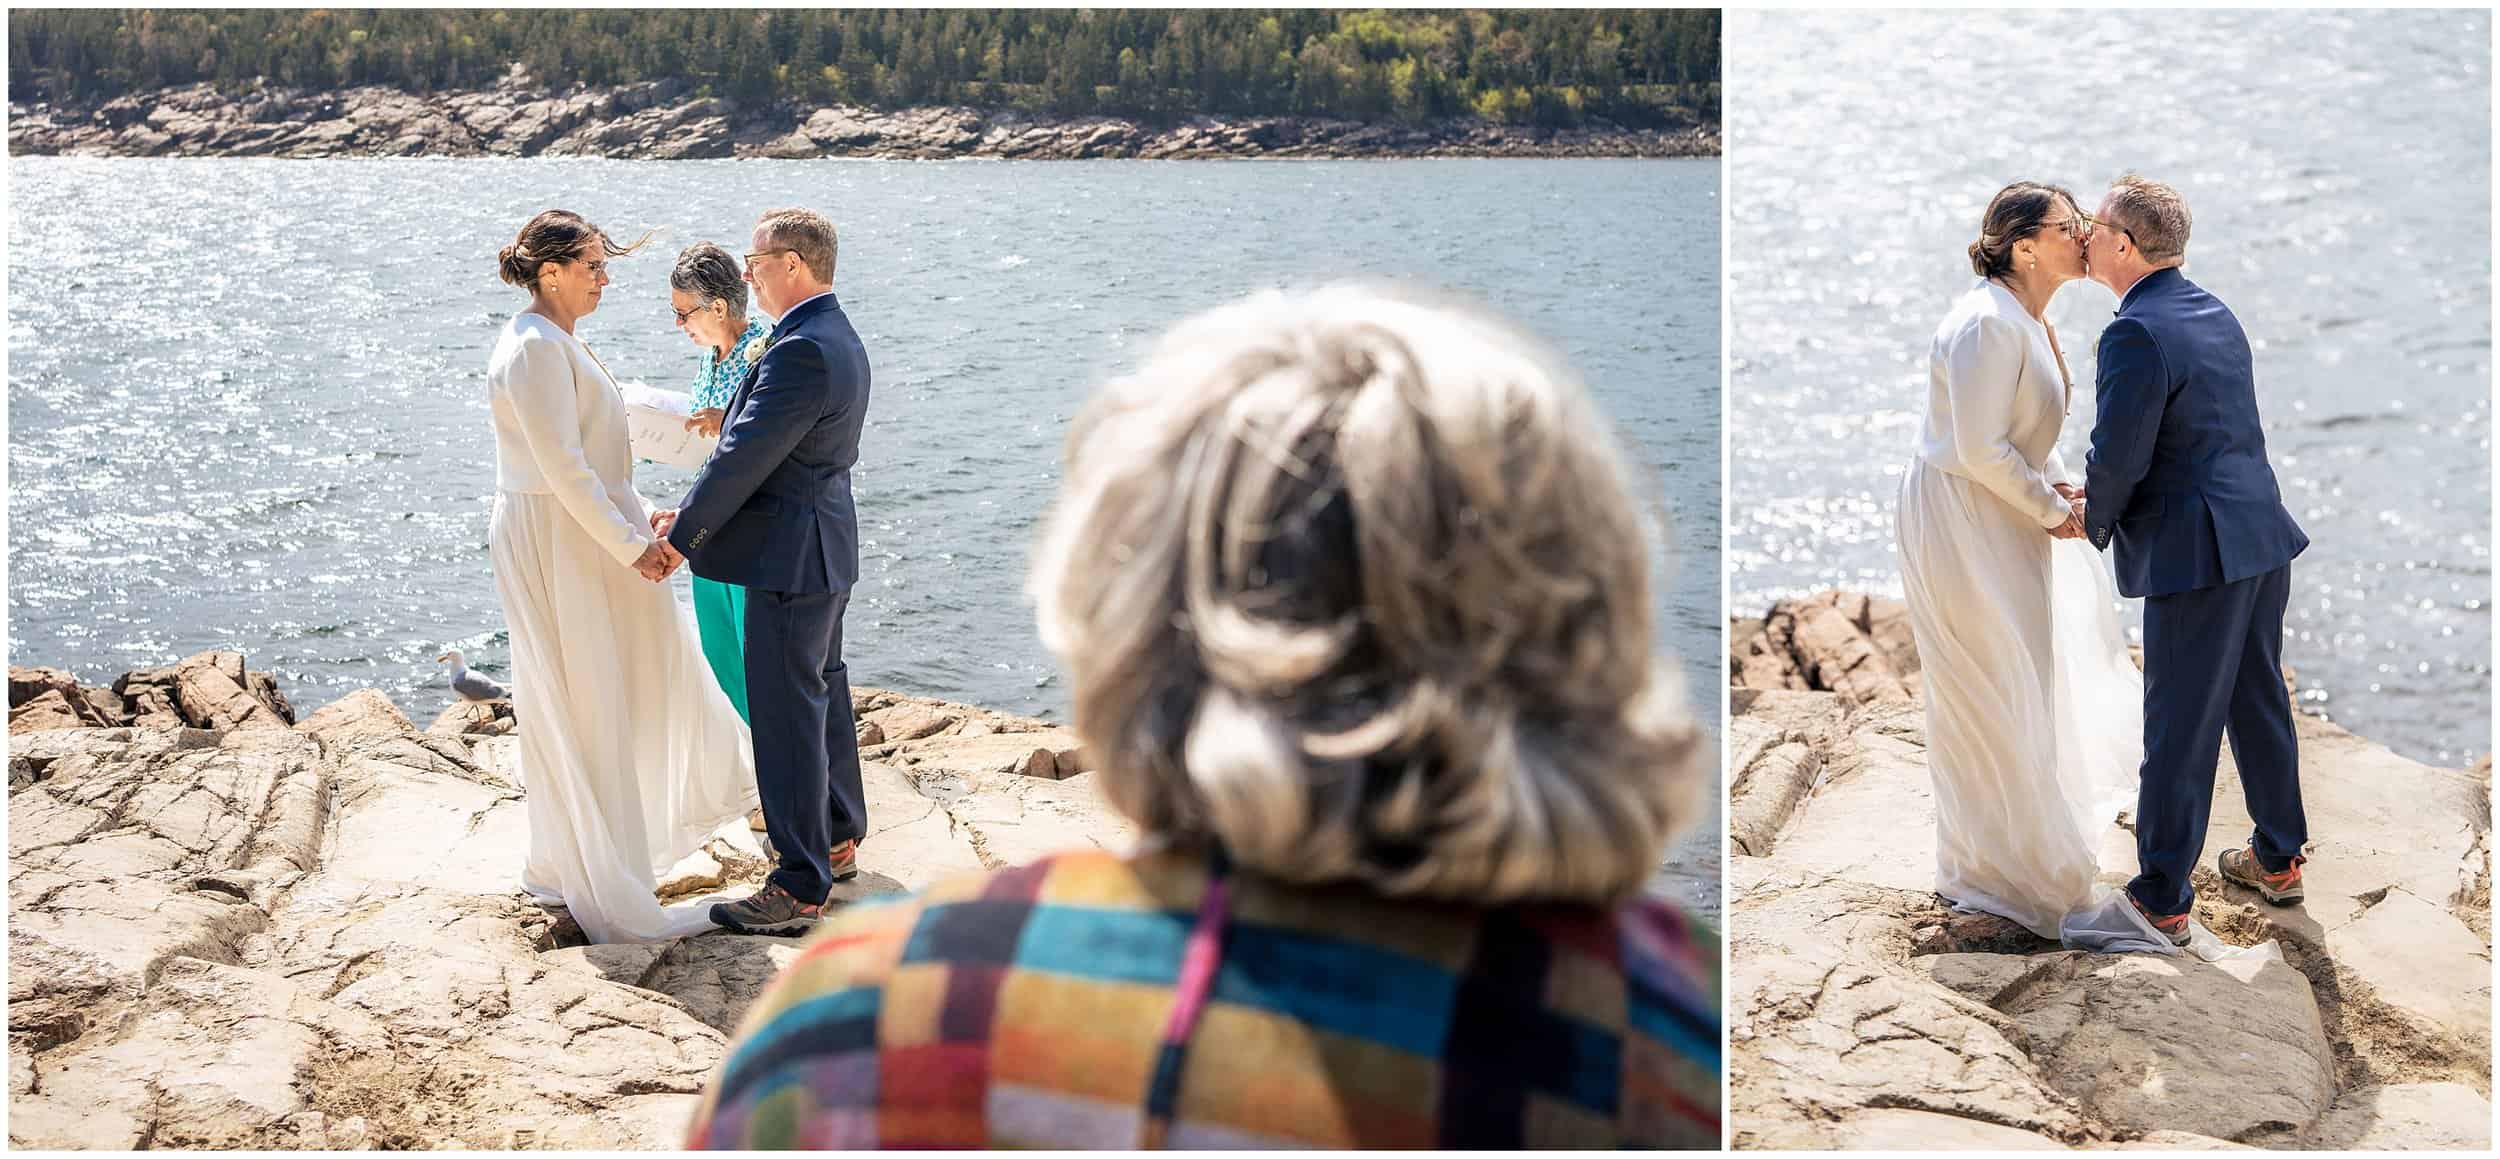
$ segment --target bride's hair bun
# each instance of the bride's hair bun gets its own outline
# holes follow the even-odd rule
[[[1980,238],[1970,244],[1967,251],[1975,274],[1985,278],[2003,277],[2013,271],[2014,245],[2036,234],[2046,223],[2053,208],[2062,202],[2073,212],[2077,209],[2072,193],[2061,187],[2028,181],[2017,181],[1998,191],[1985,211]]]
[[[537,262],[528,260],[519,246],[515,244],[502,247],[498,255],[500,279],[506,283],[526,290],[535,282]]]

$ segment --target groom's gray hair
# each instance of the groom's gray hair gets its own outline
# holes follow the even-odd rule
[[[1494,904],[1529,899],[1611,903],[1640,890],[1699,798],[1698,732],[1665,649],[1653,645],[1649,570],[1662,554],[1636,478],[1586,393],[1542,345],[1486,313],[1378,287],[1343,285],[1303,293],[1268,293],[1186,319],[1163,337],[1137,371],[1098,390],[1070,425],[1060,494],[1038,544],[1030,582],[1043,639],[1070,673],[1073,719],[1109,799],[1154,839],[1223,849],[1242,865],[1290,882],[1355,882],[1384,895]]]
[[[766,211],[758,220],[757,228],[763,232],[765,247],[794,251],[818,280],[829,284],[833,280],[839,240],[833,223],[821,214],[804,208],[784,208]]]
[[[2119,225],[2127,230],[2142,257],[2155,264],[2175,264],[2184,258],[2192,221],[2185,199],[2173,186],[2130,172],[2119,177],[2111,186],[2110,212]]]

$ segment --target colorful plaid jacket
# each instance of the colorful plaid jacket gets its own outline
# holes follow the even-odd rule
[[[1200,1148],[1295,1146],[1337,1148],[1720,1147],[1718,939],[1662,903],[1642,899],[1611,913],[1583,907],[1480,908],[1390,900],[1363,890],[1290,887],[1173,852],[1126,859],[1089,851],[944,883],[919,895],[849,908],[812,935],[800,958],[759,998],[699,1110],[688,1141],[694,1149],[935,1147]]]

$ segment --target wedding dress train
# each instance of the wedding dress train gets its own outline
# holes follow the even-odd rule
[[[2008,917],[2044,937],[2059,937],[2062,919],[2092,902],[2100,839],[2133,800],[2140,753],[2142,687],[2117,617],[2115,584],[2097,553],[2081,540],[2052,540],[2038,528],[1986,509],[1995,499],[1921,461],[1912,465],[1903,489],[1902,542],[1905,589],[1924,680],[1929,760],[1938,812],[1938,892],[1958,904]]]

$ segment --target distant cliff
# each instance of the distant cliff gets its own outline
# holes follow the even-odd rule
[[[636,159],[875,157],[892,158],[1145,159],[1421,157],[1683,157],[1719,154],[1717,125],[1632,129],[1593,119],[1576,128],[1552,128],[1469,119],[1383,123],[1291,116],[1196,117],[1165,125],[1115,116],[1053,116],[954,105],[885,110],[843,105],[752,115],[679,84],[653,82],[556,92],[519,85],[422,94],[375,86],[332,91],[272,90],[232,93],[207,84],[124,96],[89,107],[13,102],[7,144],[12,155],[353,157],[357,156],[589,156]]]

